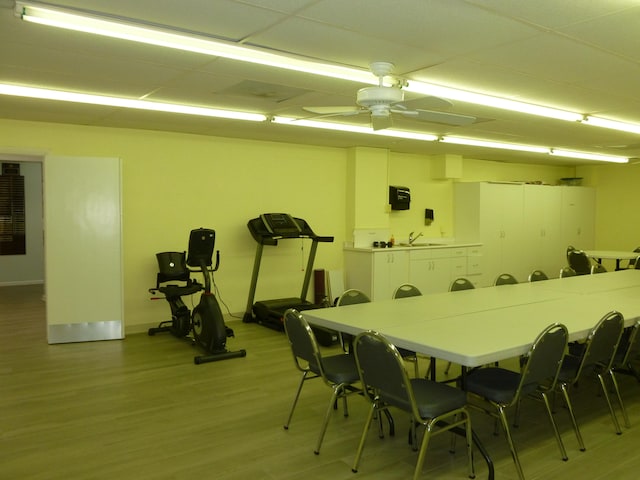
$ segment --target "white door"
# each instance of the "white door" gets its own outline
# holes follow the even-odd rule
[[[44,198],[45,278],[48,343],[59,343],[115,339],[123,338],[123,309],[121,223],[121,161],[115,158],[95,158],[47,156],[43,162]]]

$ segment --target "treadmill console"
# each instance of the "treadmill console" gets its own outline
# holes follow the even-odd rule
[[[332,242],[334,237],[318,237],[304,219],[298,218],[285,213],[265,213],[249,221],[247,225],[253,237],[259,244],[274,246],[278,244],[278,240],[284,239],[309,238],[316,241],[325,242]]]
[[[302,232],[302,230],[296,221],[291,215],[283,213],[267,213],[259,215],[263,223],[268,232],[273,236],[280,236],[284,237],[293,236],[299,236]]]

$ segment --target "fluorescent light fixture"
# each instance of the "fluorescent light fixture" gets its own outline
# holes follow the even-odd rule
[[[268,117],[262,114],[214,109],[210,108],[139,100],[62,91],[6,84],[0,84],[0,94],[7,95],[79,103],[127,108],[193,115],[251,121],[265,121]]]
[[[583,119],[582,123],[593,126],[611,129],[621,131],[637,134],[640,134],[640,125],[606,119],[592,116],[588,116]]]
[[[258,64],[318,75],[375,85],[378,83],[378,79],[368,71],[310,61],[305,59],[282,55],[201,36],[163,29],[142,24],[135,24],[122,19],[77,11],[36,3],[16,1],[15,14],[23,20],[44,25],[164,47]]]
[[[516,144],[488,141],[474,139],[462,138],[445,136],[439,139],[444,143],[490,148],[502,149],[535,153],[542,153],[544,154],[549,153],[549,148],[528,145]]]
[[[449,99],[511,111],[561,120],[577,122],[583,120],[584,115],[577,113],[523,102],[487,95],[421,82],[410,81],[404,90],[430,96],[443,97]]]
[[[331,122],[325,122],[276,116],[272,118],[272,123],[305,127],[364,134],[408,139],[433,142],[439,139],[436,135],[427,134],[416,132],[393,130],[394,129],[374,130],[368,126],[360,126]]]
[[[624,157],[607,155],[596,154],[584,152],[578,152],[552,148],[549,152],[551,155],[564,157],[581,159],[598,161],[602,161],[616,163],[628,163],[629,159],[628,157]]]

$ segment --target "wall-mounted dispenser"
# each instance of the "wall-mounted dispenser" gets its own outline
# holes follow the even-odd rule
[[[410,206],[410,190],[408,187],[398,186],[389,186],[389,202],[392,210],[408,210]]]
[[[425,209],[425,225],[427,226],[431,225],[434,220],[434,213],[433,209]]]

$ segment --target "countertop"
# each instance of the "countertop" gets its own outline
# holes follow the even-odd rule
[[[391,250],[406,250],[429,249],[460,248],[481,246],[483,243],[437,243],[436,241],[430,242],[416,242],[410,246],[406,244],[396,244],[391,247],[382,248],[378,247],[361,247],[345,246],[344,250],[348,251],[371,252],[383,252]]]

